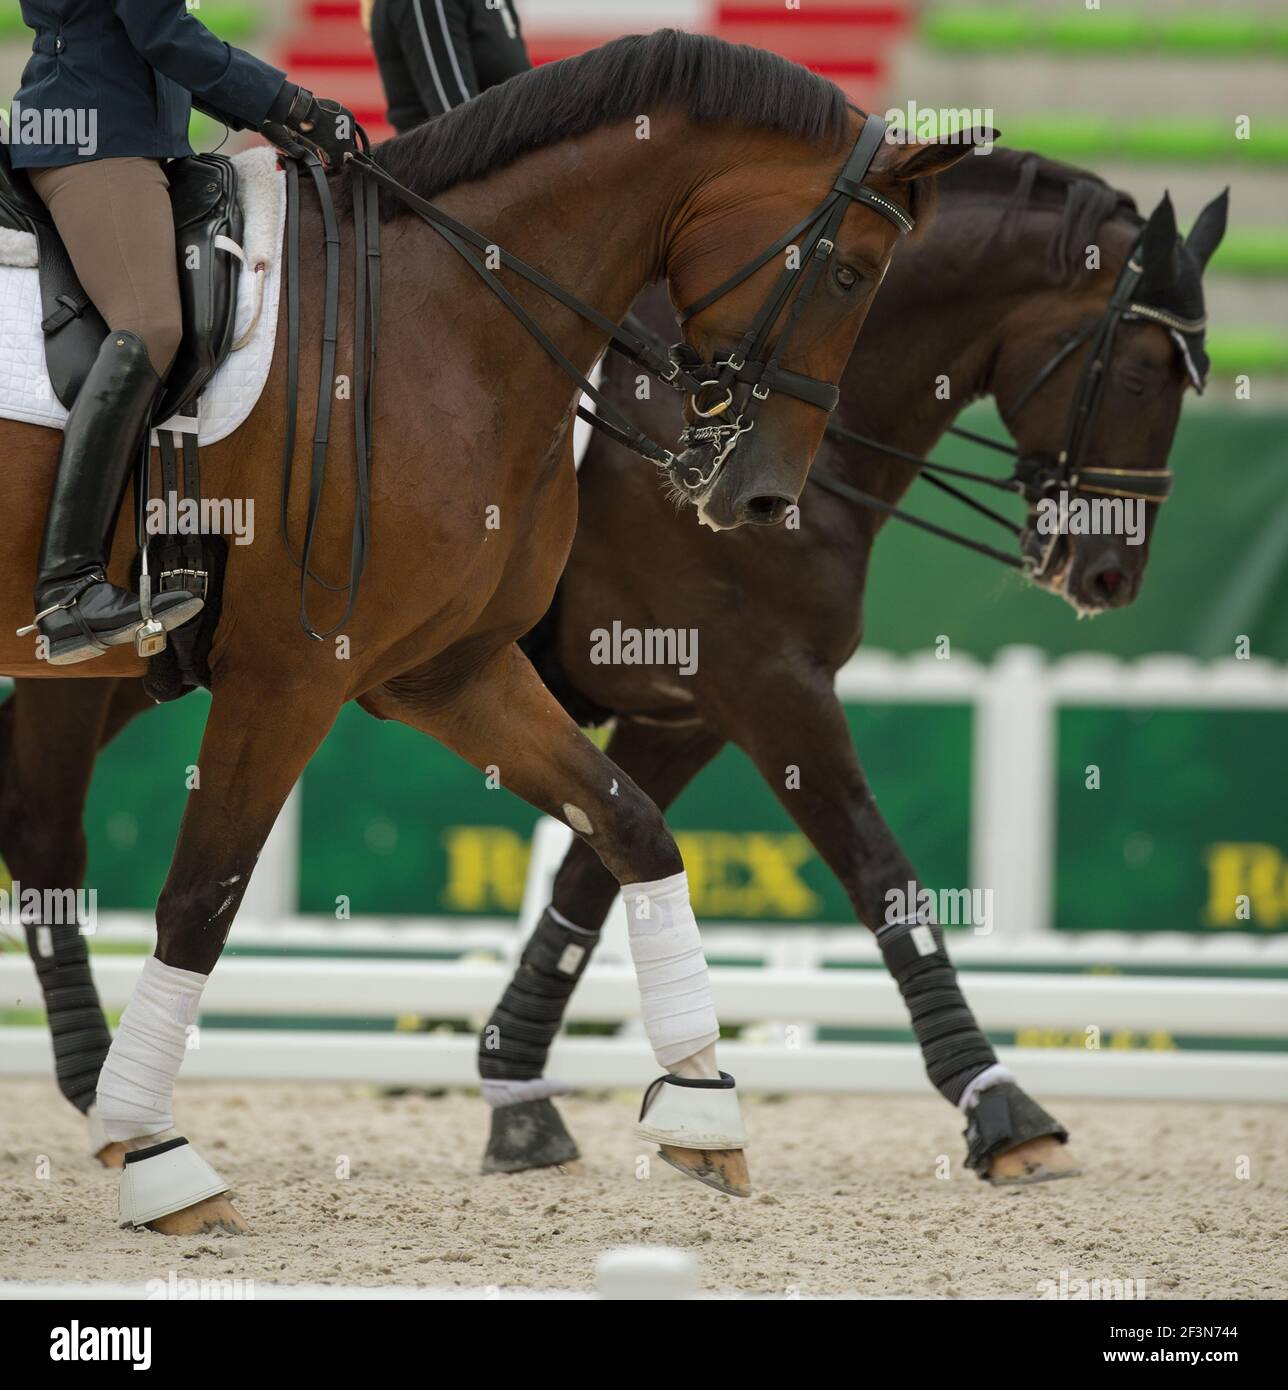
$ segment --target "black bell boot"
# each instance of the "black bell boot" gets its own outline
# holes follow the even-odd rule
[[[142,338],[127,330],[108,335],[69,414],[42,542],[35,595],[36,621],[18,631],[21,636],[38,630],[49,643],[47,658],[52,665],[72,664],[101,655],[111,647],[132,642],[145,619],[139,596],[106,582],[107,558],[122,499],[161,387]],[[152,616],[167,632],[192,618],[202,609],[202,599],[182,589],[153,595]]]

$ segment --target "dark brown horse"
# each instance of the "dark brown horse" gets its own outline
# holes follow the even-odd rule
[[[641,886],[641,911],[657,910],[657,941],[677,941],[699,987],[706,979],[676,847],[657,808],[588,741],[555,702],[514,643],[546,610],[573,538],[578,504],[569,433],[577,398],[564,374],[446,244],[419,220],[388,208],[382,249],[385,287],[371,505],[373,551],[343,645],[306,641],[297,622],[298,579],[279,537],[262,536],[229,563],[220,626],[210,655],[212,706],[169,875],[157,906],[158,945],[100,1073],[98,1108],[109,1138],[147,1154],[126,1166],[122,1213],[137,1223],[157,1205],[161,1229],[199,1229],[212,1220],[239,1225],[218,1175],[168,1134],[173,1083],[202,984],[219,957],[261,847],[289,791],[347,700],[428,733],[480,768],[497,767],[505,786],[588,837],[617,882]],[[389,174],[619,320],[648,282],[665,279],[676,302],[694,302],[826,200],[865,123],[834,86],[770,54],[664,30],[529,73],[377,152]],[[856,205],[837,229],[831,266],[805,311],[785,365],[823,382],[837,382],[895,245],[891,222]],[[0,422],[0,505],[10,543],[0,599],[6,633],[26,619],[44,496],[58,441],[50,431]],[[827,418],[820,408],[774,393],[727,467],[733,525],[737,499],[799,494]],[[263,400],[236,438],[208,452],[210,489],[275,515],[283,368],[280,357]],[[695,318],[685,339],[706,362],[754,318],[780,272],[778,256]],[[702,1008],[702,1046],[663,1064],[683,1082],[661,1088],[658,1111],[724,1109],[708,1133],[733,1129]],[[968,146],[882,144],[866,183],[905,215],[917,181],[960,159]],[[519,284],[514,293],[584,373],[606,345],[606,334]],[[343,572],[352,484],[339,484],[324,505],[314,555],[320,574]],[[0,636],[0,670],[22,678],[49,674],[26,641]],[[303,226],[302,282],[319,284],[323,234],[315,217]],[[137,677],[142,665],[116,651],[71,674]],[[113,551],[114,578],[124,579],[132,550],[126,524]],[[675,1143],[696,1169],[711,1170],[699,1151],[739,1145]],[[25,876],[23,829],[6,852],[15,875]],[[290,521],[298,536],[307,503],[302,486],[291,496]],[[319,336],[320,304],[305,305],[304,342]],[[352,377],[351,341],[341,339],[338,370]],[[97,715],[80,725],[91,738],[105,729]]]
[[[1010,1083],[971,1092],[995,1059],[962,998],[943,943],[910,966],[887,943],[902,930],[888,909],[919,877],[878,808],[852,745],[833,677],[861,641],[868,562],[886,516],[825,488],[829,480],[898,504],[918,473],[908,462],[828,436],[817,457],[796,529],[714,536],[692,525],[669,527],[666,506],[628,454],[596,438],[579,472],[582,519],[551,620],[538,635],[538,665],[576,710],[616,716],[606,750],[664,809],[730,741],[743,750],[846,890],[859,919],[874,931],[905,998],[933,1083],[968,1114],[968,1165],[995,1181],[1021,1181],[1073,1172],[1062,1129]],[[1130,199],[1089,174],[1004,149],[960,165],[939,180],[939,210],[927,236],[896,260],[843,380],[836,425],[919,456],[928,452],[967,402],[993,396],[1023,460],[1056,460],[1079,404],[1092,329],[1103,321],[1129,259],[1142,270],[1131,311],[1104,362],[1108,377],[1083,459],[1094,488],[1152,491],[1162,479],[1185,392],[1202,352],[1200,273],[1225,231],[1225,195],[1207,207],[1182,245],[1166,198],[1144,224]],[[484,1089],[496,1108],[484,1168],[512,1170],[570,1161],[577,1151],[548,1098],[560,1088],[543,1080],[547,1052],[576,979],[550,967],[561,942],[581,944],[583,970],[617,887],[581,844],[574,843],[557,874],[551,903],[483,1037],[479,1058]],[[1058,535],[1039,582],[1086,614],[1129,603],[1141,589],[1158,504],[1147,502],[1145,544],[1133,545],[1121,534]],[[616,624],[628,629],[699,630],[698,669],[605,663],[592,635]],[[625,401],[635,385],[629,368],[609,357],[610,390]],[[641,423],[658,430],[672,406],[665,400],[635,406]],[[1035,502],[1018,540],[1030,555],[1040,537]],[[656,296],[643,311],[660,332],[666,329],[666,307]]]

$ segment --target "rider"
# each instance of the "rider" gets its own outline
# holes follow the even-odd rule
[[[33,625],[47,640],[52,664],[78,663],[132,640],[143,619],[139,597],[106,581],[108,551],[122,496],[182,335],[178,256],[164,161],[193,153],[186,137],[192,105],[239,130],[277,126],[313,147],[327,164],[338,164],[355,145],[353,116],[337,102],[320,101],[269,64],[218,39],[187,10],[186,0],[21,0],[23,18],[37,36],[14,103],[15,123],[38,125],[40,143],[13,139],[11,164],[27,170],[33,187],[51,215],[82,285],[110,330],[68,416],[40,554]],[[154,594],[152,612],[167,631],[194,616],[203,601],[185,590]]]
[[[388,121],[400,133],[426,122],[504,80],[531,67],[512,0],[361,0],[361,16],[370,33],[388,103]]]

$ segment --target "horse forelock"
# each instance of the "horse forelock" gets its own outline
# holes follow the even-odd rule
[[[514,77],[428,123],[378,146],[376,157],[389,174],[422,197],[431,197],[458,183],[478,179],[508,165],[525,154],[589,132],[601,126],[679,107],[697,124],[733,123],[778,132],[815,144],[829,143],[839,151],[848,137],[847,99],[835,84],[776,54],[709,36],[664,28],[648,36],[625,36],[582,54],[545,65]],[[396,203],[385,204],[385,216],[396,213]]]

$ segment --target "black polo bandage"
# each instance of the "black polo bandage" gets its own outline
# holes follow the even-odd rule
[[[548,908],[543,914],[525,948],[515,974],[481,1034],[478,1054],[480,1075],[486,1080],[526,1080],[542,1077],[551,1044],[559,1030],[567,1003],[587,963],[600,934],[557,921]]]
[[[67,1099],[84,1114],[94,1103],[100,1071],[112,1041],[91,973],[86,940],[75,925],[47,926],[26,924],[27,944],[44,996],[54,1052],[58,1086]]]
[[[960,991],[955,970],[947,954],[941,927],[932,924],[898,923],[879,928],[876,935],[882,954],[908,1008],[931,1082],[952,1104],[957,1105],[970,1081],[998,1060],[978,1026]]]

